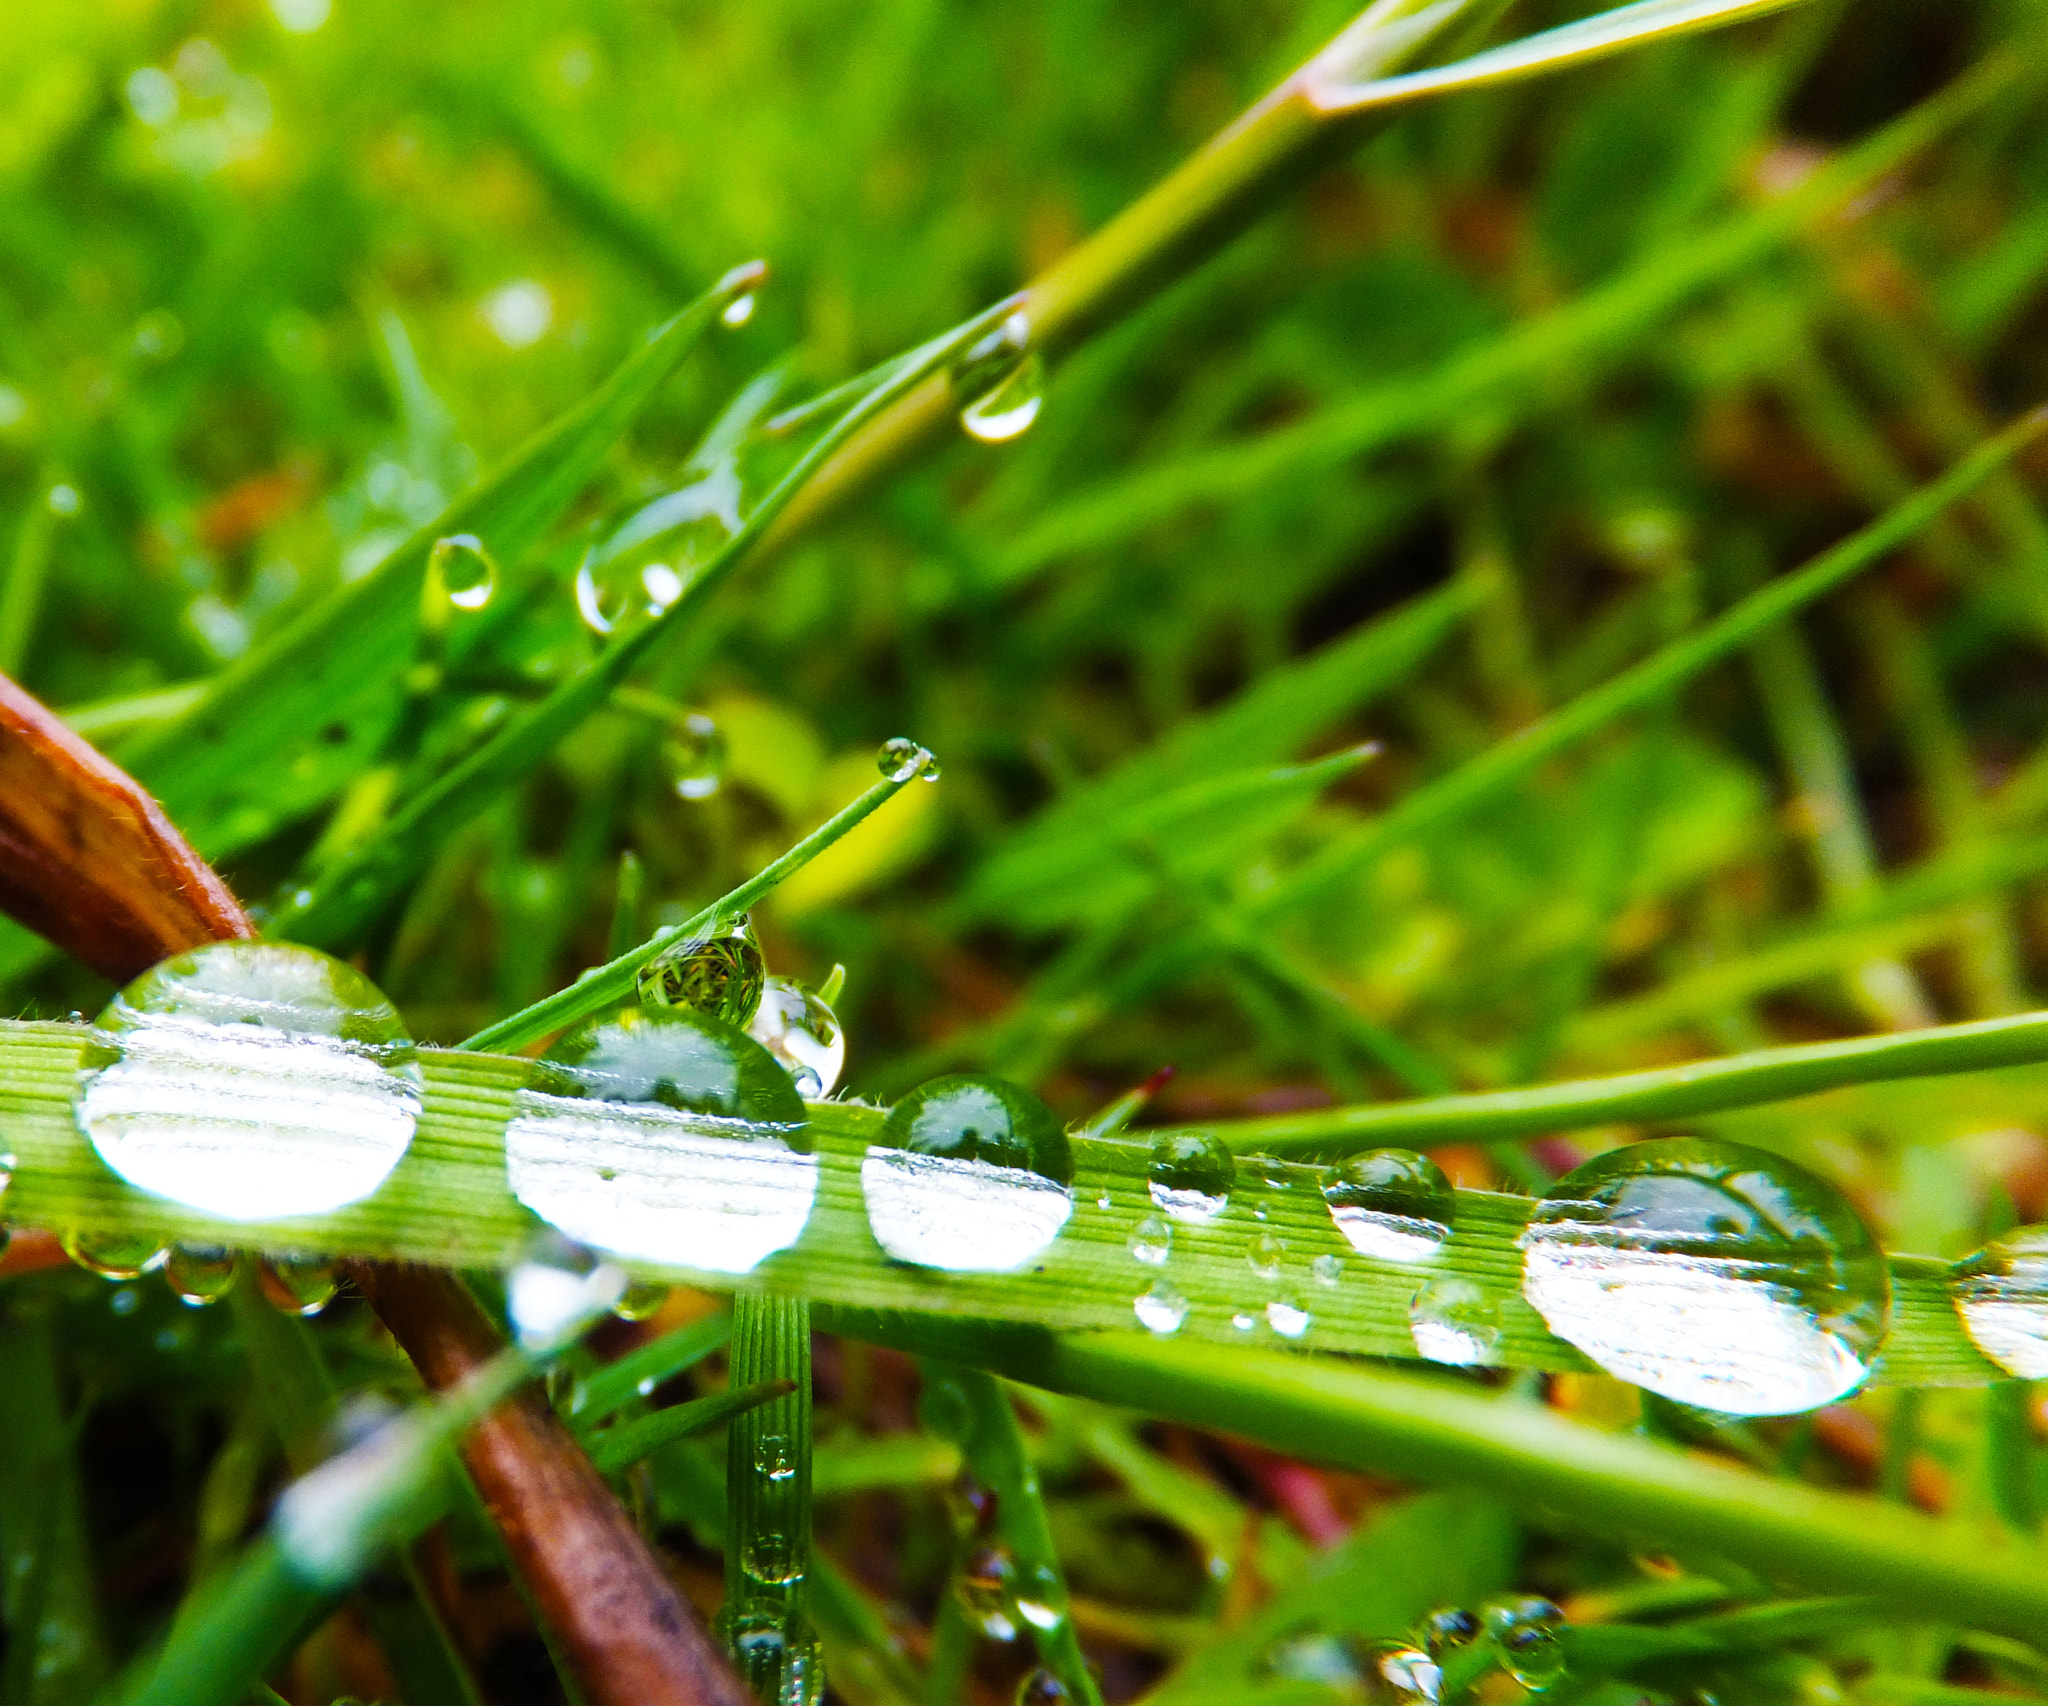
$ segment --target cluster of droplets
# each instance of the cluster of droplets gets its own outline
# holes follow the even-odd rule
[[[1473,1689],[1490,1673],[1503,1673],[1527,1692],[1542,1693],[1566,1675],[1565,1620],[1557,1605],[1539,1597],[1510,1597],[1489,1602],[1476,1611],[1450,1606],[1428,1613],[1408,1636],[1400,1638],[1343,1639],[1311,1631],[1292,1632],[1265,1650],[1260,1668],[1274,1679],[1327,1684],[1376,1706],[1433,1706]]]

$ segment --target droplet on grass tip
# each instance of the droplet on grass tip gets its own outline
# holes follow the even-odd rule
[[[311,949],[283,944],[233,941],[209,944],[163,962],[126,987],[103,1012],[82,1056],[76,1120],[102,1159],[125,1180],[151,1193],[228,1220],[251,1221],[323,1213],[372,1195],[402,1158],[416,1129],[423,1093],[414,1047],[394,1009],[358,971]]]
[[[817,1101],[831,1094],[843,1071],[846,1055],[846,1033],[824,997],[787,978],[768,977],[746,1030],[787,1070],[800,1096]]]
[[[1678,1402],[1730,1415],[1771,1415],[1804,1412],[1842,1399],[1866,1382],[1890,1321],[1890,1271],[1866,1227],[1836,1188],[1775,1154],[1731,1143],[1677,1137],[1628,1145],[1599,1156],[1560,1180],[1536,1206],[1521,1237],[1524,1293],[1552,1330],[1611,1375]]]
[[[1440,1276],[1429,1280],[1419,1289],[1409,1308],[1411,1337],[1419,1354],[1429,1360],[1451,1366],[1489,1366],[1496,1360],[1502,1335],[1499,1307],[1480,1284],[1455,1276]]]
[[[1032,347],[1029,317],[1019,311],[1008,316],[999,327],[971,347],[956,366],[952,381],[955,397],[961,401],[960,421],[965,432],[982,443],[1005,443],[1020,436],[1035,422],[1043,403],[1044,366],[1042,356]]]
[[[1350,1245],[1361,1254],[1378,1261],[1410,1263],[1429,1259],[1450,1235],[1455,1211],[1455,1196],[1447,1178],[1427,1156],[1401,1149],[1382,1149],[1352,1159],[1333,1169],[1321,1190],[1333,1221]]]
[[[1226,1207],[1237,1167],[1232,1153],[1212,1132],[1186,1131],[1163,1133],[1154,1140],[1147,1173],[1147,1186],[1152,1202],[1174,1220],[1198,1224],[1214,1220]]]
[[[715,926],[709,933],[677,942],[640,970],[635,983],[639,1000],[652,1006],[695,1010],[731,1026],[746,1026],[761,1002],[766,980],[765,963],[747,915],[743,914]]]
[[[1966,1332],[1979,1351],[2006,1372],[2025,1380],[2048,1378],[2048,1226],[2032,1226],[2013,1231],[1987,1245],[1952,1268],[1948,1294]]]
[[[620,1256],[722,1273],[744,1273],[796,1241],[810,1218],[818,1174],[802,1102],[782,1067],[758,1043],[725,1022],[687,1007],[649,1007],[586,1023],[557,1043],[518,1094],[506,1139],[509,1183],[520,1201],[573,1240]]]
[[[885,741],[877,753],[877,766],[881,775],[891,782],[906,783],[914,778],[936,783],[941,777],[941,768],[938,760],[929,750],[906,737],[898,736]]]
[[[885,1252],[899,1261],[958,1271],[1006,1271],[1023,1265],[1049,1246],[1072,1214],[1072,1160],[1068,1139],[1051,1110],[1027,1090],[991,1075],[963,1075],[932,1080],[898,1102],[885,1122],[881,1143],[867,1149],[860,1174],[870,1227]]]

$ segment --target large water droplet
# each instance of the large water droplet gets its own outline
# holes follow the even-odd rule
[[[667,560],[647,560],[637,552],[607,557],[594,547],[579,567],[574,587],[576,607],[586,626],[600,636],[609,635],[630,620],[659,615],[676,601],[687,582],[682,569]]]
[[[960,419],[966,433],[984,443],[1003,443],[1018,437],[1032,425],[1042,408],[1044,373],[1042,357],[1031,345],[1029,318],[1018,311],[968,350],[954,373],[954,394],[963,401]]]
[[[1456,1199],[1446,1176],[1428,1157],[1407,1150],[1384,1149],[1351,1159],[1332,1171],[1321,1192],[1338,1229],[1359,1254],[1386,1262],[1414,1262],[1430,1258],[1450,1235]]]
[[[702,800],[716,793],[723,782],[727,759],[727,745],[724,737],[711,717],[699,712],[685,712],[676,717],[663,739],[661,749],[663,768],[675,794],[686,801]]]
[[[473,611],[483,608],[493,596],[498,584],[498,570],[491,555],[480,538],[471,532],[437,538],[428,555],[429,594],[437,594],[458,610]]]
[[[844,1067],[847,1046],[844,1030],[832,1009],[821,996],[788,978],[767,977],[747,1029],[788,1071],[800,1095],[809,1100],[823,1099],[836,1087]]]
[[[2009,1373],[2026,1380],[2048,1378],[2048,1226],[2031,1226],[2006,1234],[1954,1267],[1949,1284],[1950,1298],[1970,1339],[1987,1358]]]
[[[1021,1266],[1048,1247],[1072,1214],[1072,1161],[1068,1140],[1053,1112],[1030,1092],[993,1076],[953,1076],[930,1081],[896,1104],[884,1127],[882,1144],[867,1149],[860,1175],[871,1229],[886,1253],[900,1261],[959,1271],[1004,1271]]]
[[[635,1009],[579,1027],[555,1046],[517,1097],[506,1139],[509,1182],[517,1199],[574,1240],[618,1255],[724,1273],[747,1273],[767,1256],[794,1243],[809,1220],[818,1172],[802,1102],[785,1072],[759,1044],[723,1021],[686,1007]]]
[[[755,292],[750,291],[731,299],[720,312],[721,323],[729,328],[742,327],[750,321],[756,311],[757,299]]]
[[[884,778],[892,782],[904,783],[917,778],[936,783],[941,777],[941,768],[938,760],[929,750],[906,737],[892,737],[879,748],[877,755],[877,768]]]
[[[1424,1283],[1410,1305],[1411,1337],[1419,1354],[1431,1361],[1453,1366],[1486,1366],[1494,1363],[1502,1335],[1499,1308],[1484,1288],[1472,1281],[1454,1276],[1441,1276]]]
[[[1167,1132],[1155,1139],[1147,1175],[1148,1190],[1153,1203],[1174,1219],[1191,1223],[1204,1223],[1215,1219],[1225,1208],[1235,1176],[1235,1160],[1230,1150],[1211,1132]]]
[[[1565,1651],[1559,1634],[1565,1624],[1563,1614],[1553,1602],[1537,1597],[1521,1597],[1488,1603],[1483,1612],[1484,1629],[1510,1675],[1524,1687],[1538,1692],[1558,1680],[1565,1671]]]
[[[1152,1333],[1162,1336],[1172,1336],[1186,1320],[1190,1307],[1188,1299],[1163,1278],[1133,1300],[1133,1309],[1138,1321]]]
[[[170,1251],[163,1270],[170,1289],[183,1303],[195,1308],[208,1306],[225,1297],[234,1285],[237,1274],[235,1255],[231,1250],[212,1246],[178,1245]]]
[[[83,1054],[76,1119],[112,1170],[144,1190],[228,1220],[249,1221],[326,1212],[374,1193],[403,1156],[419,1119],[422,1086],[413,1048],[394,1009],[359,973],[321,953],[291,945],[239,941],[210,944],[166,961],[132,982],[104,1011]]]
[[[600,1261],[591,1251],[556,1231],[547,1230],[529,1240],[505,1278],[507,1315],[518,1342],[529,1351],[550,1351],[581,1333],[622,1298],[627,1282],[622,1270]]]
[[[1430,1655],[1402,1641],[1375,1641],[1367,1644],[1363,1651],[1363,1675],[1366,1701],[1372,1706],[1435,1706],[1441,1698],[1443,1675]]]
[[[641,1002],[657,1006],[693,1009],[733,1026],[746,1026],[760,1004],[765,983],[765,964],[747,915],[742,914],[705,935],[678,942],[639,971],[636,988]]]
[[[1675,1401],[1730,1414],[1771,1415],[1810,1410],[1842,1398],[1864,1383],[1889,1322],[1889,1271],[1869,1232],[1835,1188],[1774,1154],[1733,1144],[1678,1138],[1629,1145],[1596,1158],[1558,1182],[1537,1205],[1521,1238],[1524,1292],[1553,1332],[1585,1353],[1606,1372]]]
[[[304,1317],[320,1314],[337,1295],[340,1282],[334,1265],[324,1258],[274,1254],[262,1257],[257,1264],[258,1287],[265,1299],[283,1313]]]
[[[76,1231],[63,1236],[61,1243],[66,1255],[77,1265],[110,1281],[132,1280],[162,1265],[170,1252],[160,1239],[146,1234]]]

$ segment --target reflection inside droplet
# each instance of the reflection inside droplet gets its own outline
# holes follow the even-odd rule
[[[1452,1366],[1488,1366],[1496,1361],[1502,1334],[1499,1308],[1480,1285],[1462,1278],[1444,1275],[1422,1285],[1410,1306],[1411,1338],[1419,1354],[1429,1360]]]
[[[1175,1220],[1200,1224],[1215,1219],[1225,1208],[1235,1176],[1235,1160],[1230,1150],[1212,1132],[1166,1132],[1155,1138],[1147,1172],[1148,1192],[1154,1204]]]
[[[788,978],[768,977],[746,1029],[786,1068],[800,1095],[813,1101],[828,1096],[838,1083],[846,1059],[846,1038],[836,1014],[821,996]]]
[[[1447,1178],[1429,1158],[1408,1150],[1379,1150],[1346,1162],[1330,1173],[1322,1192],[1336,1226],[1355,1250],[1368,1257],[1387,1262],[1413,1262],[1429,1259],[1450,1235],[1456,1200]]]
[[[2026,1380],[2048,1378],[2048,1226],[2031,1226],[2005,1235],[1956,1266],[1950,1280],[1950,1296],[1969,1338],[1985,1356],[2009,1373]]]

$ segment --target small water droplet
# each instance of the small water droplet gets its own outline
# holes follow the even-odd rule
[[[1366,1644],[1362,1650],[1365,1697],[1370,1706],[1437,1706],[1442,1693],[1442,1673],[1430,1655],[1402,1641],[1377,1641]]]
[[[1629,1145],[1599,1156],[1556,1183],[1535,1208],[1521,1238],[1524,1293],[1552,1330],[1614,1376],[1673,1400],[1726,1414],[1761,1415],[1796,1413],[1837,1401],[1864,1384],[1889,1323],[1889,1269],[1865,1226],[1835,1188],[1779,1156],[1734,1144],[1676,1137]]]
[[[768,1480],[779,1484],[792,1480],[797,1472],[796,1454],[790,1436],[782,1434],[765,1434],[757,1441],[754,1456],[754,1471]]]
[[[1503,1335],[1498,1307],[1482,1287],[1468,1279],[1444,1275],[1423,1284],[1410,1306],[1411,1337],[1420,1355],[1432,1361],[1454,1366],[1488,1366],[1494,1361]]]
[[[477,611],[492,599],[498,584],[498,572],[494,559],[476,534],[464,533],[438,538],[430,549],[428,565],[429,586],[459,611]]]
[[[234,941],[209,944],[166,961],[132,982],[103,1012],[81,1058],[77,1121],[103,1160],[121,1177],[146,1191],[225,1219],[244,1221],[323,1213],[367,1197],[388,1178],[412,1139],[422,1103],[421,1080],[413,1046],[392,1006],[354,969],[313,950],[284,944]]]
[[[1230,1324],[1233,1329],[1241,1333],[1251,1333],[1258,1325],[1258,1317],[1248,1312],[1240,1311],[1233,1314],[1230,1319]]]
[[[1430,1258],[1449,1236],[1455,1209],[1455,1196],[1444,1173],[1428,1157],[1406,1150],[1384,1149],[1352,1159],[1332,1171],[1321,1192],[1340,1232],[1359,1254],[1386,1262],[1414,1262]]]
[[[593,1252],[551,1228],[530,1238],[507,1274],[505,1284],[507,1314],[516,1340],[529,1351],[549,1351],[586,1330],[621,1298],[627,1283],[624,1272],[599,1260]]]
[[[1148,1190],[1154,1204],[1176,1220],[1192,1223],[1211,1222],[1224,1211],[1235,1176],[1236,1162],[1230,1150],[1211,1132],[1166,1132],[1155,1139],[1147,1173]]]
[[[260,1258],[257,1268],[259,1290],[267,1301],[282,1313],[310,1318],[322,1312],[338,1293],[339,1280],[333,1264],[324,1258],[274,1254]]]
[[[685,712],[676,718],[662,741],[661,758],[670,786],[679,798],[692,802],[715,795],[723,781],[727,759],[727,743],[712,718],[700,712]]]
[[[1163,1217],[1155,1215],[1146,1217],[1135,1229],[1129,1241],[1129,1248],[1134,1258],[1142,1264],[1161,1267],[1167,1260],[1171,1252],[1172,1228]]]
[[[128,1281],[154,1270],[168,1258],[169,1250],[160,1240],[152,1236],[128,1233],[76,1231],[62,1237],[62,1249],[73,1263],[110,1281]]]
[[[1437,1609],[1425,1615],[1417,1627],[1417,1639],[1431,1656],[1436,1658],[1470,1645],[1484,1633],[1484,1626],[1478,1614],[1466,1608],[1451,1606]]]
[[[1565,1622],[1561,1611],[1553,1602],[1533,1596],[1490,1602],[1483,1611],[1484,1629],[1510,1675],[1524,1687],[1538,1692],[1558,1680],[1565,1671],[1565,1651],[1559,1634]]]
[[[169,1252],[163,1271],[170,1289],[183,1303],[195,1308],[208,1306],[225,1297],[232,1288],[237,1274],[234,1252],[219,1246],[178,1245]]]
[[[989,1638],[1003,1642],[1014,1641],[1018,1632],[1012,1616],[1015,1563],[1009,1551],[999,1545],[972,1548],[963,1561],[955,1587],[961,1603],[977,1627]]]
[[[732,299],[721,311],[720,320],[728,328],[742,327],[750,321],[756,311],[757,299],[755,292],[749,291]]]
[[[630,620],[659,615],[673,604],[687,583],[679,568],[664,560],[648,561],[634,552],[607,557],[594,547],[579,567],[574,586],[576,607],[585,625],[599,636],[608,636]]]
[[[1028,316],[1019,311],[1008,316],[1000,327],[969,348],[953,374],[954,394],[963,401],[960,417],[964,431],[982,443],[1006,443],[1028,430],[1042,409],[1044,369],[1042,357],[1032,346]]]
[[[1023,1265],[1048,1247],[1072,1214],[1072,1158],[1067,1137],[1050,1109],[1030,1092],[991,1075],[964,1075],[934,1079],[895,1104],[884,1127],[882,1144],[868,1148],[860,1172],[870,1227],[884,1251],[897,1260],[956,1271],[1006,1271]]]
[[[1272,1281],[1279,1277],[1286,1247],[1282,1240],[1269,1229],[1255,1234],[1247,1248],[1247,1262],[1253,1273],[1263,1280]]]
[[[1950,1279],[1949,1294],[1968,1336],[1983,1354],[2007,1372],[2023,1379],[2048,1379],[2048,1227],[2032,1226],[2009,1233],[1955,1266]]]
[[[765,965],[748,916],[743,913],[705,935],[686,939],[665,950],[639,972],[636,982],[639,1000],[651,1006],[691,1009],[733,1026],[745,1026],[759,1007],[765,984]]]
[[[580,1026],[557,1043],[518,1094],[506,1138],[508,1178],[516,1198],[570,1238],[620,1256],[723,1273],[743,1273],[796,1241],[810,1218],[818,1174],[803,1105],[785,1071],[760,1045],[732,1026],[687,1006],[635,1008]]]
[[[877,753],[877,767],[882,777],[892,782],[903,783],[920,778],[927,782],[937,782],[942,774],[939,762],[929,750],[906,737],[898,736],[885,741]]]
[[[1290,1339],[1298,1339],[1305,1335],[1312,1323],[1312,1316],[1292,1300],[1281,1298],[1269,1302],[1266,1309],[1266,1318],[1269,1326],[1280,1336]]]
[[[53,514],[66,519],[73,518],[81,512],[82,500],[79,492],[73,485],[61,482],[50,486],[45,495],[46,505]]]
[[[1072,1699],[1070,1692],[1049,1670],[1041,1666],[1033,1669],[1020,1683],[1014,1698],[1013,1706],[1063,1706]]]
[[[1170,1336],[1180,1328],[1186,1319],[1190,1308],[1188,1299],[1163,1278],[1133,1300],[1133,1310],[1139,1322],[1151,1332],[1160,1336]]]
[[[1326,1253],[1315,1257],[1311,1264],[1311,1274],[1316,1284],[1326,1287],[1335,1287],[1341,1282],[1345,1259],[1332,1253]]]
[[[634,1282],[627,1285],[611,1307],[611,1314],[630,1323],[653,1319],[667,1302],[673,1288],[667,1284],[659,1282]]]
[[[1111,1192],[1106,1188],[1101,1191],[1096,1200],[1097,1209],[1104,1212],[1110,1211],[1113,1206],[1113,1198]]]
[[[747,1575],[756,1583],[771,1587],[780,1587],[801,1581],[806,1571],[792,1533],[769,1525],[748,1535],[741,1558]]]
[[[747,1031],[787,1070],[800,1096],[815,1101],[830,1095],[843,1072],[846,1055],[846,1035],[837,1016],[822,996],[784,977],[766,978]]]

